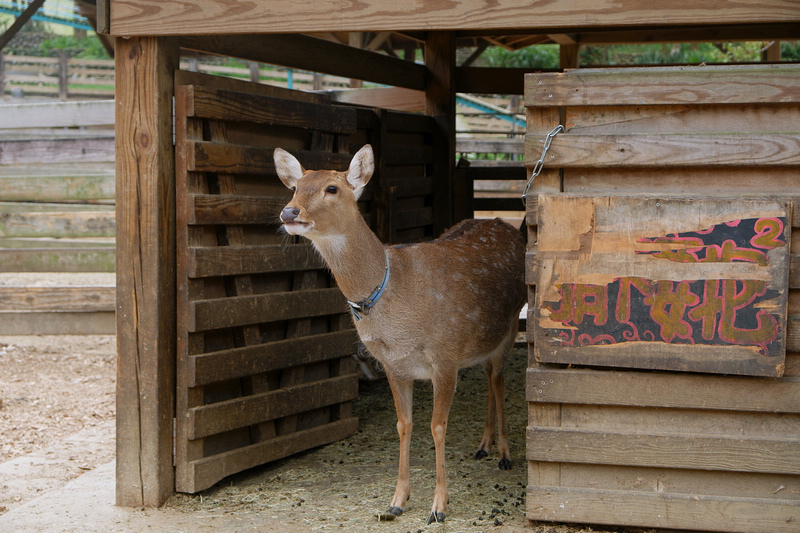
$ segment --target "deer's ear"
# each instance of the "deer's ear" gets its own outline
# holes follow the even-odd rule
[[[288,152],[280,148],[275,147],[273,157],[277,174],[280,179],[288,188],[292,189],[296,186],[296,182],[303,176],[304,170],[298,160]]]
[[[351,161],[347,175],[347,180],[353,189],[357,200],[360,197],[361,193],[373,174],[375,166],[373,150],[368,143],[356,153]]]

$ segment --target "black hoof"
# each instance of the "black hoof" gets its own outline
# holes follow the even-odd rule
[[[476,460],[480,460],[485,458],[489,456],[488,452],[482,449],[479,449],[475,454],[474,459]]]
[[[510,459],[503,459],[499,460],[498,465],[499,469],[504,471],[511,470],[512,468],[512,463]]]
[[[445,513],[441,512],[434,512],[432,511],[427,521],[427,525],[434,523],[442,523],[444,522],[446,517]]]
[[[404,510],[402,508],[393,506],[388,509],[387,512],[388,513],[396,517],[398,517],[403,514]]]

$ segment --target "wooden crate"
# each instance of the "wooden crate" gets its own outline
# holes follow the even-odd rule
[[[233,473],[347,437],[356,431],[359,421],[352,415],[351,403],[358,395],[358,377],[355,366],[358,339],[344,298],[325,265],[308,240],[280,233],[278,215],[292,195],[276,176],[272,157],[274,146],[292,151],[306,168],[347,170],[353,152],[368,141],[376,147],[378,174],[362,196],[359,208],[383,238],[424,239],[432,234],[433,214],[430,134],[435,122],[427,117],[330,104],[324,96],[179,71],[176,77],[176,122],[178,339],[176,430],[176,490],[197,493]]]
[[[527,137],[526,160],[530,166],[540,158],[545,135],[561,122],[567,131],[556,136],[528,203],[531,244],[528,255],[530,353],[527,388],[529,406],[527,515],[530,520],[735,532],[797,532],[800,516],[800,167],[800,69],[794,65],[770,66],[592,69],[526,76]],[[778,229],[771,247],[759,247],[763,228]],[[760,326],[770,327],[770,335],[747,345]],[[733,245],[750,220],[752,234],[739,246]],[[745,297],[757,285],[761,300]]]

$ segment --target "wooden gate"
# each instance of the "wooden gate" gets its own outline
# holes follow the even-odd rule
[[[352,357],[358,340],[346,310],[345,300],[310,243],[278,233],[278,215],[291,193],[277,180],[272,160],[272,147],[280,146],[294,152],[308,167],[346,169],[350,159],[348,138],[357,132],[356,109],[331,106],[326,97],[180,72],[176,81],[176,143],[178,334],[175,467],[177,491],[197,493],[233,473],[352,435],[359,422],[351,413],[351,401],[357,397],[358,385]]]

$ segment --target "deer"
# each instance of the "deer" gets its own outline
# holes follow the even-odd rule
[[[277,176],[294,194],[279,216],[285,233],[307,238],[324,260],[348,303],[360,341],[383,366],[395,404],[400,447],[396,489],[387,511],[378,515],[380,520],[391,520],[403,514],[410,496],[409,468],[412,426],[413,381],[430,380],[434,384],[431,429],[435,450],[436,478],[434,496],[428,524],[445,521],[449,499],[445,465],[445,435],[460,368],[483,363],[489,380],[487,419],[475,460],[487,457],[496,441],[500,470],[509,470],[512,465],[505,424],[503,367],[515,341],[520,311],[527,299],[524,278],[525,239],[520,230],[501,220],[463,220],[432,241],[385,246],[362,218],[356,203],[375,170],[375,155],[368,143],[353,156],[347,171],[306,170],[294,156],[279,147],[273,151]]]

